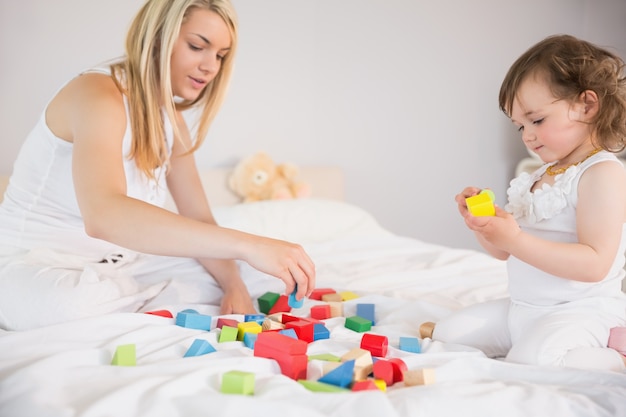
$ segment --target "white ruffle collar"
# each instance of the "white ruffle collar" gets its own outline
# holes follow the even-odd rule
[[[567,195],[571,192],[574,179],[581,170],[581,165],[570,166],[564,173],[555,176],[555,181],[553,185],[544,184],[533,192],[531,190],[533,184],[539,180],[545,171],[547,164],[532,174],[524,172],[510,182],[510,186],[507,191],[508,199],[505,210],[511,213],[516,219],[523,218],[530,223],[536,223],[546,219],[549,219],[562,212],[567,205]]]

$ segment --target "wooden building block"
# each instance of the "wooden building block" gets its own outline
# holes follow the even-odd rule
[[[357,316],[350,316],[352,317],[347,317],[345,323],[345,327],[357,332],[365,332],[370,330],[372,326],[371,321],[361,317]]]
[[[359,298],[359,295],[351,291],[343,291],[339,293],[341,296],[342,301],[348,301]]]
[[[211,329],[212,317],[210,316],[197,313],[185,312],[179,312],[176,317],[176,325],[187,328],[203,330],[210,331]]]
[[[369,379],[365,379],[367,380],[355,381],[351,388],[352,390],[353,391],[377,390],[379,390],[379,388],[374,381],[374,380]]]
[[[373,373],[375,378],[384,380],[387,386],[390,386],[397,382],[403,381],[404,377],[404,373],[407,369],[406,363],[399,358],[393,358],[388,360],[377,360],[373,366]]]
[[[353,377],[355,381],[360,381],[368,379],[368,378],[373,372],[373,364],[368,364],[370,365],[362,366],[355,366],[354,372],[354,376]]]
[[[370,352],[372,356],[381,357],[386,357],[388,350],[388,339],[386,336],[373,334],[369,333],[365,333],[361,339],[360,347]]]
[[[356,305],[356,316],[362,317],[371,321],[373,326],[376,324],[375,317],[375,305],[371,303],[360,303]]]
[[[342,317],[343,315],[343,302],[331,302],[333,301],[326,303],[329,305],[331,314],[331,318],[338,317]]]
[[[309,390],[313,392],[324,392],[328,393],[337,392],[346,392],[347,390],[346,388],[342,388],[338,386],[317,381],[311,381],[304,379],[299,379],[298,382]]]
[[[184,355],[184,357],[190,357],[199,356],[217,351],[207,340],[199,339],[195,339],[191,346],[188,349]]]
[[[255,386],[255,375],[252,373],[234,370],[224,373],[222,377],[221,392],[227,394],[253,395]]]
[[[268,314],[273,314],[281,312],[290,312],[291,308],[288,303],[288,297],[285,295],[280,295],[278,299],[275,303],[270,310]]]
[[[254,349],[254,347],[258,334],[254,333],[245,333],[244,335],[243,342],[245,346],[251,349]]]
[[[216,324],[216,328],[220,329],[224,326],[227,326],[236,328],[238,327],[239,321],[238,320],[220,317],[219,319],[218,317]]]
[[[285,328],[285,326],[283,323],[267,318],[263,321],[262,327],[263,331],[276,330],[281,330]]]
[[[298,339],[302,340],[309,343],[314,341],[314,323],[309,322],[304,320],[299,320],[297,321],[290,321],[285,324],[285,330],[292,329],[296,332]]]
[[[246,322],[238,323],[237,327],[238,331],[237,336],[237,340],[243,341],[245,333],[252,333],[257,334],[262,331],[262,326],[255,321],[248,321]]]
[[[292,308],[300,308],[303,306],[304,302],[304,297],[299,300],[296,298],[296,294],[298,289],[297,283],[294,289],[288,297],[288,305]]]
[[[244,315],[244,322],[255,322],[259,324],[260,325],[262,324],[266,317],[266,315],[264,314],[248,314]]]
[[[348,387],[353,381],[353,377],[355,364],[355,360],[350,360],[342,363],[334,369],[321,377],[317,380],[320,382],[326,383],[338,386],[344,388]]]
[[[279,330],[278,333],[289,337],[295,339],[299,339],[295,329],[291,328],[284,328],[286,329]]]
[[[336,293],[336,290],[335,290],[331,288],[317,288],[312,291],[312,292],[309,297],[312,300],[322,300],[322,296],[325,294],[331,294]]]
[[[335,355],[328,353],[323,354],[311,355],[307,358],[310,360],[318,360],[330,362],[341,362],[341,358]]]
[[[337,293],[326,293],[328,294],[324,294],[321,296],[321,300],[325,302],[343,302],[343,298],[342,298],[341,294]]]
[[[421,353],[421,349],[419,339],[415,337],[399,337],[399,349],[405,351],[415,353]]]
[[[314,330],[313,339],[316,340],[330,339],[330,332],[328,328],[323,324],[319,323],[314,323]]]
[[[218,342],[220,343],[236,341],[237,340],[238,330],[237,328],[228,326],[223,326],[221,329],[219,336]]]
[[[135,344],[118,345],[111,362],[112,365],[123,366],[136,366],[136,348]]]
[[[144,313],[147,314],[156,315],[168,318],[173,318],[173,317],[172,313],[168,310],[154,310],[156,311],[151,311]]]
[[[423,369],[408,370],[404,371],[404,375],[403,380],[404,380],[404,384],[408,386],[425,385],[433,384],[435,381],[435,369],[429,368],[421,368]]]
[[[331,317],[331,312],[330,305],[328,304],[323,304],[319,305],[311,306],[310,311],[310,316],[315,319],[323,320],[327,319]]]
[[[360,348],[354,348],[341,356],[341,360],[345,362],[346,361],[355,360],[355,366],[365,366],[373,364],[373,360],[371,354],[368,350]]]
[[[263,332],[258,334],[257,340],[255,344],[255,356],[268,357],[264,354],[277,352],[291,355],[299,355],[306,354],[308,343],[276,332]]]
[[[265,314],[268,314],[272,308],[279,298],[280,294],[272,292],[267,292],[259,297],[257,301],[258,302],[259,310],[260,311]]]

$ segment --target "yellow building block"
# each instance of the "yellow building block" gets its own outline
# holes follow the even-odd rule
[[[489,190],[483,190],[478,194],[471,197],[466,198],[466,204],[471,214],[475,216],[495,216],[495,209],[493,197],[493,193]]]
[[[351,291],[343,291],[339,293],[341,297],[342,301],[348,301],[350,300],[359,298],[359,295]]]
[[[237,328],[238,328],[237,339],[239,341],[243,341],[245,333],[251,333],[256,334],[260,333],[263,329],[261,325],[254,321],[250,321],[248,322],[242,322],[238,323]]]

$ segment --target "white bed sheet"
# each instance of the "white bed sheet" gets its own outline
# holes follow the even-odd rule
[[[626,374],[517,365],[486,358],[481,352],[467,347],[424,340],[420,355],[398,350],[399,336],[416,336],[419,323],[436,320],[464,305],[507,296],[504,264],[476,251],[453,249],[394,235],[381,228],[368,213],[345,203],[313,200],[305,201],[260,203],[215,209],[217,219],[225,226],[302,242],[316,263],[319,286],[354,292],[361,297],[344,302],[344,316],[354,315],[357,303],[375,303],[377,323],[370,332],[388,336],[390,344],[388,357],[400,357],[410,369],[435,368],[436,382],[430,385],[408,387],[399,382],[383,391],[315,393],[281,373],[276,362],[256,356],[240,342],[217,343],[218,330],[202,331],[175,326],[173,319],[139,313],[111,314],[23,332],[0,331],[0,417],[77,416],[153,417],[196,416],[376,416],[563,416],[571,417],[626,416]],[[340,356],[359,345],[362,334],[345,328],[343,316],[324,321],[331,332],[331,338],[310,343],[307,354],[331,353]],[[255,393],[251,396],[220,394],[221,376],[232,369],[255,373]],[[282,292],[281,283],[242,264],[243,275],[254,297],[269,291]],[[134,342],[137,349],[137,367],[123,367],[109,365],[117,346]],[[218,351],[198,357],[182,358],[188,347],[196,338],[207,339]],[[160,305],[175,313],[186,306],[217,318],[217,306]],[[309,361],[307,380],[321,377],[322,361]],[[302,307],[291,312],[306,317],[311,306],[321,302],[307,299]]]

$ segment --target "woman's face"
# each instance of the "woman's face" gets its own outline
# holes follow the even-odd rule
[[[171,58],[171,79],[173,95],[191,101],[195,100],[205,88],[207,84],[213,80],[221,68],[222,60],[229,51],[231,43],[230,33],[226,24],[219,15],[212,11],[197,8],[192,10],[184,20],[181,26],[180,33],[174,45]]]

